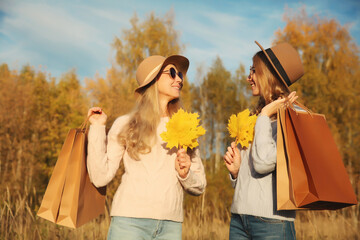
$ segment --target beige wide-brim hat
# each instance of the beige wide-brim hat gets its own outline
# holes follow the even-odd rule
[[[186,57],[179,55],[173,55],[166,58],[162,56],[158,55],[154,55],[146,58],[140,63],[137,69],[136,74],[136,79],[139,85],[135,92],[140,93],[142,89],[150,83],[156,78],[159,73],[166,65],[171,64],[175,65],[175,66],[179,72],[183,72],[182,73],[185,78],[189,65],[189,61]]]
[[[296,49],[288,43],[284,42],[274,46],[265,50],[256,40],[255,42],[260,48],[263,52],[269,61],[280,78],[287,88],[299,79],[304,75],[304,69],[301,61],[300,56]]]

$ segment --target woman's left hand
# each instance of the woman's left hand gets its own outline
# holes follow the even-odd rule
[[[185,149],[181,148],[177,151],[177,156],[175,162],[175,168],[181,178],[186,178],[190,169],[191,163],[190,157],[187,153]]]
[[[294,102],[298,97],[295,91],[293,91],[285,98],[280,98],[268,104],[264,107],[263,108],[261,112],[261,115],[264,115],[270,117],[276,113],[278,108],[283,107],[288,107],[288,106],[293,104]]]

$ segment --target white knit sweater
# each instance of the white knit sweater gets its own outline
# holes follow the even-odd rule
[[[241,165],[237,179],[232,179],[230,174],[230,179],[235,190],[233,201],[231,208],[231,213],[244,214],[283,220],[294,221],[295,217],[295,211],[276,211],[276,173],[275,169],[276,165],[276,152],[277,122],[275,121],[271,121],[269,117],[260,115],[257,119],[255,127],[255,133],[253,142],[248,149],[241,151]]]
[[[186,178],[181,178],[175,170],[176,148],[170,149],[166,149],[166,143],[162,141],[159,135],[166,130],[166,124],[169,120],[169,117],[161,118],[157,131],[157,140],[150,153],[146,154],[140,154],[140,161],[133,160],[127,152],[124,146],[119,143],[118,139],[118,135],[129,120],[129,115],[117,118],[106,137],[105,126],[101,125],[91,125],[89,130],[88,139],[88,149],[87,166],[91,181],[97,186],[106,186],[113,178],[120,165],[120,161],[124,161],[125,173],[123,174],[121,183],[117,190],[112,203],[111,216],[119,216],[139,218],[147,218],[165,220],[170,220],[179,222],[183,222],[183,189],[195,195],[201,194],[205,190],[206,182],[204,168],[197,148],[191,158],[191,165],[190,170]]]

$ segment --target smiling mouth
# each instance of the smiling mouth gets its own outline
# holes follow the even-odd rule
[[[182,89],[182,85],[175,85],[177,86],[172,86],[172,88],[174,88],[178,90],[181,90]]]

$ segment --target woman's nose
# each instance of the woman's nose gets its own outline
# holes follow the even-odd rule
[[[183,82],[183,78],[182,80],[176,73],[175,81],[182,83]]]
[[[183,86],[183,79],[182,79],[177,75],[176,74],[175,81],[175,82],[179,84],[181,89]]]

